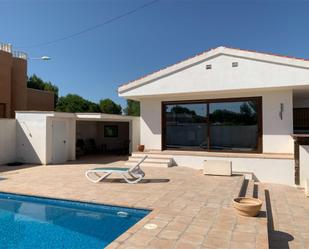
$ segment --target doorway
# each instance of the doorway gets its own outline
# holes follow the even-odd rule
[[[129,122],[125,121],[121,122],[107,121],[76,121],[76,156],[91,155],[128,155],[129,151],[130,143]]]
[[[69,153],[68,146],[68,125],[66,121],[64,120],[53,120],[53,126],[52,124],[53,129],[52,136],[52,160],[53,164],[62,163],[67,161],[68,159],[68,151]]]

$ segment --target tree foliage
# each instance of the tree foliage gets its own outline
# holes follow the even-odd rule
[[[140,102],[138,101],[131,100],[127,100],[127,106],[124,110],[125,115],[138,116],[140,116]]]
[[[113,114],[122,114],[122,109],[121,105],[117,104],[113,101],[112,100],[107,98],[108,99],[104,99],[100,100],[99,105],[100,109],[102,113]]]
[[[54,93],[54,104],[56,107],[58,100],[58,98],[59,90],[57,86],[53,84],[49,81],[45,81],[43,80],[35,74],[31,75],[33,76],[28,77],[27,83],[27,87],[35,89],[40,90],[50,91]]]
[[[253,103],[248,102],[250,103],[249,104],[245,102],[240,106],[240,110],[239,111],[235,111],[223,109],[218,109],[211,113],[210,115],[210,119],[213,123],[229,125],[253,125],[257,124],[257,118],[258,118],[256,110],[256,105]]]
[[[68,94],[68,95],[60,97],[57,104],[56,109],[56,111],[65,112],[100,112],[100,108],[99,105],[83,98],[81,96],[74,94]]]

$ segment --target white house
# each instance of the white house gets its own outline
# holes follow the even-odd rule
[[[205,159],[223,160],[228,158],[232,163],[234,171],[247,172],[252,172],[258,180],[288,184],[292,185],[299,180],[299,168],[294,162],[294,133],[306,133],[309,129],[309,90],[309,60],[223,47],[218,47],[121,86],[118,89],[119,96],[129,99],[141,101],[140,140],[145,146],[147,153],[158,153],[172,155],[177,165],[201,168]],[[293,126],[293,110],[295,122]]]

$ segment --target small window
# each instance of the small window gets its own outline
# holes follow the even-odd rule
[[[212,65],[211,64],[207,64],[206,66],[206,70],[208,70],[212,69]]]
[[[108,126],[104,126],[104,137],[114,137],[112,138],[118,137],[118,126],[116,125],[112,125]]]
[[[232,67],[238,67],[238,62],[232,62]]]

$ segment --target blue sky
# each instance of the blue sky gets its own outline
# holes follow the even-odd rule
[[[208,49],[223,45],[238,48],[255,50],[299,57],[309,58],[309,1],[293,0],[289,1],[279,0],[246,0],[241,1],[199,0],[162,0],[144,9],[90,32],[60,42],[42,46],[32,46],[39,43],[46,42],[66,36],[105,21],[116,16],[120,15],[152,0],[114,0],[98,1],[90,0],[80,1],[68,0],[64,1],[14,0],[0,0],[1,13],[0,18],[0,41],[12,43],[15,47],[26,52],[31,57],[47,55],[53,58],[49,62],[30,60],[28,66],[28,75],[35,73],[39,76],[56,84],[60,89],[60,94],[75,93],[96,102],[103,98],[110,98],[124,106],[126,102],[117,96],[117,86]]]

